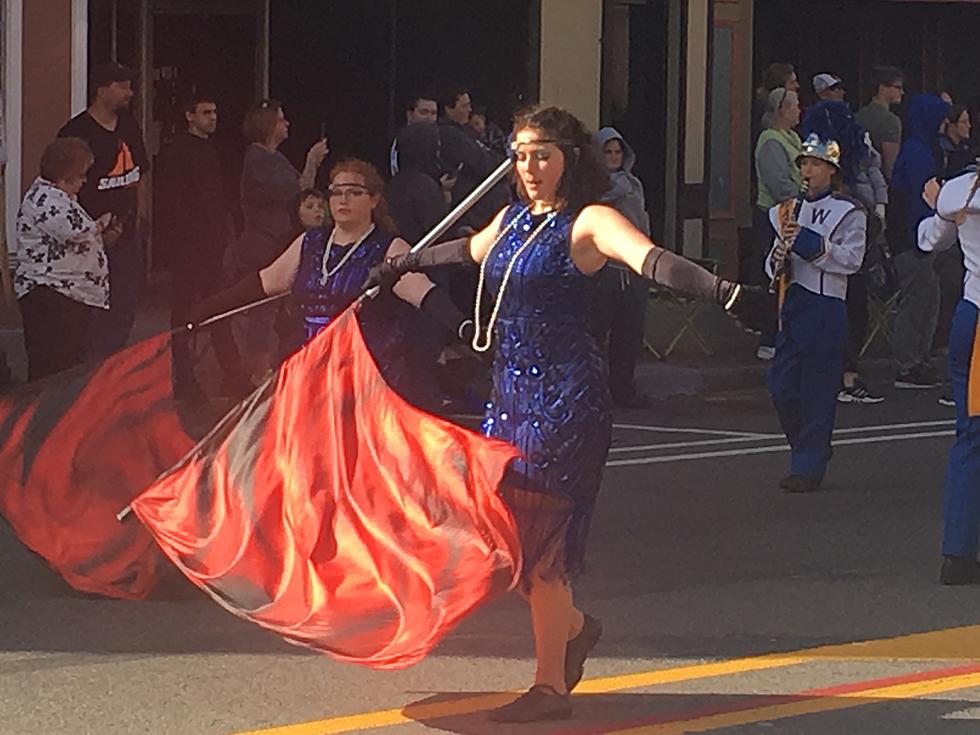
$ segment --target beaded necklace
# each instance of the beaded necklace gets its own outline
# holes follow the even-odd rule
[[[529,207],[525,206],[501,231],[488,250],[486,255],[481,262],[477,287],[474,314],[474,323],[475,331],[471,345],[474,351],[482,353],[488,351],[491,345],[493,328],[497,319],[509,278],[517,260],[543,230],[557,215],[556,211],[549,212],[544,220],[536,228],[514,254],[508,262],[503,275],[501,283],[486,329],[485,335],[481,344],[481,331],[480,316],[485,278],[486,266],[494,249],[515,226],[520,219],[528,212]]]
[[[320,282],[322,286],[336,273],[345,265],[359,247],[375,230],[375,226],[373,223],[370,228],[357,240],[351,245],[349,251],[345,254],[334,268],[330,269],[328,268],[330,253],[335,241],[336,228],[332,229],[331,233],[328,238],[321,266],[321,275]]]

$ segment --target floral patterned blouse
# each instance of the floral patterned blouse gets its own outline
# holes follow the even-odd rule
[[[101,235],[96,223],[73,197],[50,182],[39,177],[32,184],[25,196],[17,215],[14,257],[14,286],[16,297],[21,299],[36,287],[46,286],[74,300],[90,306],[107,309],[109,305],[109,284],[107,259]]]

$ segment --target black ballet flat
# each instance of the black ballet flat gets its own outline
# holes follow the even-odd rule
[[[581,680],[584,674],[584,663],[602,635],[603,629],[601,621],[585,613],[583,627],[579,634],[567,642],[565,657],[565,680],[567,691],[571,692]]]
[[[569,719],[572,714],[572,708],[568,694],[560,694],[552,686],[541,684],[533,686],[526,692],[513,701],[490,712],[489,717],[490,721],[505,723],[524,723],[542,721]]]

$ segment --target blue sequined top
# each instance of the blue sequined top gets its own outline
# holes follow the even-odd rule
[[[303,241],[299,268],[293,284],[292,292],[303,321],[303,343],[308,342],[360,296],[369,270],[384,259],[394,238],[392,234],[377,228],[368,236],[335,273],[324,280],[323,269],[329,229],[320,228],[308,232]],[[427,355],[418,349],[419,317],[416,309],[390,293],[383,293],[376,298],[365,300],[358,313],[358,319],[365,342],[385,380],[404,398],[419,407],[430,410],[439,404],[431,362],[422,364]],[[341,246],[334,244],[325,267],[328,272],[337,267],[350,250],[351,245]]]
[[[383,260],[394,237],[377,227],[362,243],[338,271],[328,278],[324,279],[324,257],[330,232],[329,228],[318,228],[309,231],[303,239],[300,263],[292,290],[303,319],[304,341],[309,341],[329,323],[331,319],[343,311],[361,295],[363,284],[371,268]],[[350,251],[351,244],[342,246],[333,244],[325,270],[333,270]]]
[[[484,434],[512,442],[524,456],[514,463],[512,474],[526,487],[573,498],[586,522],[598,490],[610,440],[611,424],[606,362],[587,326],[588,307],[594,279],[580,272],[570,257],[570,233],[576,214],[561,210],[516,261],[505,290],[494,332],[493,390],[483,424]],[[487,287],[495,299],[508,264],[543,218],[523,211],[524,205],[513,205],[506,212],[502,227],[517,217],[517,226],[490,252],[486,270]]]

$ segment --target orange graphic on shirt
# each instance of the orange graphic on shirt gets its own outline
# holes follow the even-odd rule
[[[140,178],[140,168],[135,162],[130,148],[125,141],[120,141],[115,162],[112,168],[99,180],[98,189],[103,190],[120,188],[137,184]]]

